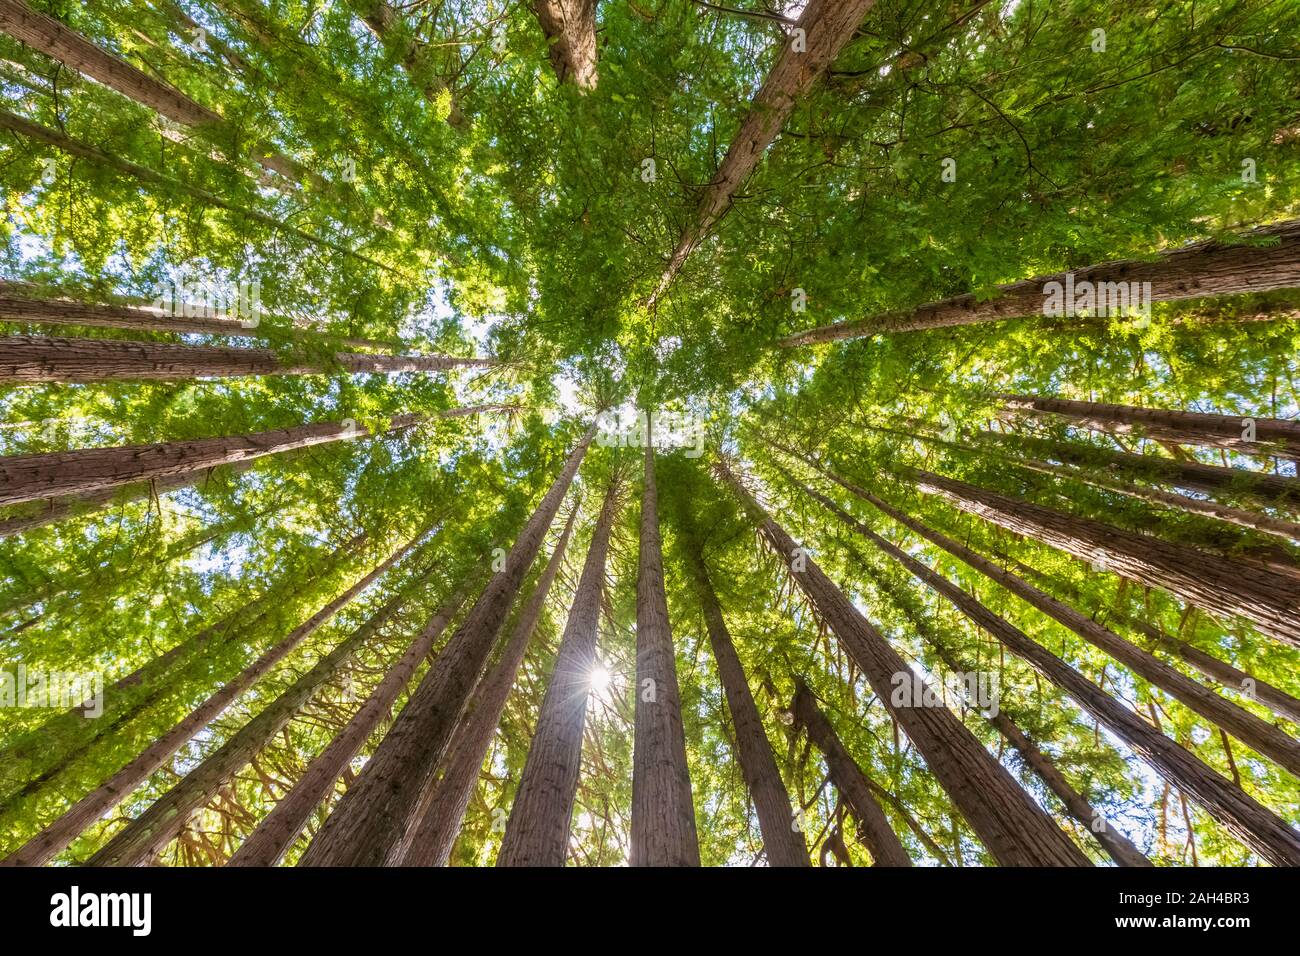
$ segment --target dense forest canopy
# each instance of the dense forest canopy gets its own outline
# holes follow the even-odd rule
[[[0,855],[7,865],[440,865],[1109,866],[1300,865],[1300,4],[1292,0],[733,0],[0,0]]]

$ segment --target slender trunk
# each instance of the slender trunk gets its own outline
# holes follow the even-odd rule
[[[441,355],[406,356],[339,352],[328,362],[296,355],[283,355],[274,350],[110,339],[85,339],[36,336],[13,336],[0,339],[0,384],[71,383],[148,380],[170,381],[206,377],[332,374],[336,372],[387,374],[443,371],[456,368],[487,368],[496,364],[493,359],[465,358]]]
[[[1294,646],[1300,646],[1300,583],[1266,570],[1236,563],[1219,556],[1121,529],[1091,519],[1074,516],[1006,496],[933,473],[909,468],[899,470],[923,491],[942,496],[962,510],[1145,584],[1162,588],[1211,613],[1245,618],[1262,632]]]
[[[398,549],[366,575],[272,646],[152,744],[13,854],[1,861],[0,865],[39,865],[47,862],[64,849],[84,830],[131,793],[185,744],[217,718],[231,703],[411,551],[425,534],[424,530],[418,536]]]
[[[886,515],[986,576],[1102,651],[1213,724],[1300,777],[1300,742],[1204,686],[1070,606],[1060,601],[992,561],[895,508],[877,496],[825,468],[815,466],[823,474]]]
[[[234,436],[0,457],[0,506],[66,495],[79,495],[83,504],[100,500],[92,497],[138,482],[184,477],[184,484],[192,484],[208,469],[341,440],[396,432],[436,418],[458,417],[490,410],[502,410],[508,406],[490,405],[457,408],[434,415],[406,414],[392,418],[385,429],[375,432],[346,419],[342,422],[323,422]]]
[[[0,752],[0,791],[6,794],[0,810],[7,814],[20,801],[35,793],[106,735],[113,733],[173,689],[175,675],[196,663],[212,657],[212,651],[252,629],[286,597],[284,583],[278,584],[215,624],[208,626],[106,687],[102,712],[96,717],[87,716],[84,704],[56,716]],[[362,533],[344,543],[300,581],[291,582],[300,592],[315,585],[353,556],[367,538]]]
[[[999,707],[976,711],[1016,750],[1025,765],[1036,773],[1063,804],[1072,817],[1091,834],[1119,866],[1134,867],[1151,867],[1151,862],[1132,842],[1120,832],[1072,786],[1055,764],[1006,712],[1000,701]],[[934,626],[919,612],[919,608],[895,586],[867,564],[864,569],[878,588],[899,608],[920,637],[931,646],[946,667],[955,673],[971,673],[977,669],[969,661],[956,654]]]
[[[755,97],[716,174],[704,190],[692,220],[684,230],[650,301],[651,306],[664,294],[689,255],[732,204],[736,194],[776,138],[799,100],[806,96],[857,30],[875,0],[809,0],[787,39],[778,58]]]
[[[446,866],[460,831],[462,821],[517,674],[562,562],[577,513],[575,506],[539,581],[519,617],[498,662],[477,687],[466,714],[451,744],[444,771],[435,781],[409,849],[402,861],[403,866]]]
[[[846,524],[904,566],[910,573],[950,601],[971,621],[989,633],[1106,726],[1167,779],[1189,795],[1238,839],[1275,865],[1300,865],[1300,837],[1288,824],[1209,768],[1178,744],[1128,710],[1093,683],[956,585],[875,533],[824,496],[806,487],[802,488]]]
[[[721,476],[737,491],[749,512],[759,520],[762,537],[791,570],[793,578],[863,672],[878,697],[915,744],[933,774],[968,823],[1001,865],[1046,866],[1088,866],[1087,858],[956,717],[945,709],[921,706],[895,706],[890,698],[898,675],[913,676],[909,666],[781,526],[763,510],[731,473],[720,467]]]
[[[790,707],[797,725],[807,731],[810,741],[822,751],[832,782],[858,822],[860,838],[869,851],[876,866],[910,867],[912,862],[879,803],[875,799],[865,773],[848,752],[830,722],[820,710],[812,693],[802,679],[796,678],[796,695]]]
[[[410,80],[430,103],[436,103],[445,92],[451,97],[447,123],[455,128],[464,131],[470,124],[460,109],[443,78],[436,73],[425,46],[412,38],[403,26],[399,26],[400,14],[387,0],[351,0],[351,4],[366,26],[385,47],[390,47]]]
[[[1243,454],[1260,455],[1300,456],[1300,422],[1273,418],[1203,413],[1036,396],[1003,395],[1003,414],[1011,418],[1036,417],[1065,420],[1073,425],[1111,434],[1133,434],[1167,442],[1225,449]]]
[[[583,436],[506,557],[505,569],[495,574],[476,604],[451,639],[438,665],[425,676],[353,787],[349,789],[304,854],[302,865],[397,865],[405,854],[417,823],[421,797],[428,787],[467,701],[484,668],[514,598],[530,568],[596,430],[594,425]]]
[[[533,8],[549,46],[548,53],[551,64],[560,82],[570,81],[584,92],[594,89],[597,84],[596,0],[533,0]]]
[[[462,586],[434,615],[345,726],[310,764],[295,784],[243,843],[227,864],[234,866],[273,866],[280,862],[317,808],[326,798],[347,766],[362,748],[380,722],[391,713],[391,708],[421,662],[426,659],[467,596],[467,587]]]
[[[1091,282],[1097,298],[1087,312],[1108,315],[1118,311],[1102,303],[1142,304],[1136,292],[1150,282],[1149,302],[1159,302],[1300,287],[1300,220],[1291,220],[1248,232],[1244,238],[1279,238],[1274,245],[1230,244],[1214,240],[1167,251],[1154,261],[1122,260],[1085,267],[1069,273],[1076,296],[1085,292],[1084,282]],[[983,300],[971,293],[922,305],[917,308],[819,327],[779,340],[780,347],[791,347],[891,333],[951,327],[1045,314],[1052,294],[1063,295],[1068,273],[1059,273],[1000,286],[995,297]]]
[[[329,332],[302,329],[246,325],[238,319],[194,316],[135,305],[90,303],[67,298],[25,296],[19,293],[17,283],[0,281],[0,320],[24,324],[93,327],[169,333],[185,333],[245,337],[283,334],[296,338],[328,338]],[[348,348],[388,348],[392,344],[368,339],[342,338],[340,342]]]
[[[783,867],[806,867],[811,865],[803,835],[793,825],[794,819],[791,799],[783,781],[743,667],[735,648],[718,598],[711,581],[698,541],[694,539],[687,545],[686,562],[701,604],[712,649],[734,728],[738,761],[748,790],[754,803],[768,864]]]
[[[596,654],[610,534],[620,506],[618,478],[610,482],[593,534],[569,614],[495,865],[500,866],[563,866],[568,853],[572,812],[579,778],[584,727]]]
[[[636,604],[637,620],[636,634],[637,652],[631,827],[629,863],[633,866],[700,866],[700,859],[686,751],[675,653],[665,591],[653,443],[650,433],[646,435]]]
[[[400,612],[408,597],[405,591],[393,598],[369,619],[328,652],[307,672],[263,709],[211,755],[183,777],[181,781],[123,829],[88,861],[89,866],[145,866],[183,830],[190,816],[207,802],[229,778],[266,747],[271,740],[322,687],[335,677],[372,636]]]

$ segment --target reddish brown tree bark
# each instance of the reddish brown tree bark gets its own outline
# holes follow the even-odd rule
[[[610,534],[621,503],[618,477],[609,484],[592,536],[551,675],[496,862],[500,867],[563,867],[568,853],[572,812],[578,784],[584,728],[599,633],[599,623]]]
[[[552,66],[560,82],[569,81],[585,92],[594,89],[597,84],[596,0],[534,0],[533,8],[549,46],[548,55]]]
[[[1073,270],[1074,283],[1151,283],[1151,302],[1157,302],[1300,287],[1300,220],[1292,220],[1248,232],[1243,238],[1273,240],[1273,245],[1230,244],[1212,240],[1167,251],[1154,261],[1120,260]],[[997,295],[981,302],[973,293],[957,296],[906,310],[814,328],[779,340],[780,347],[793,347],[883,334],[959,326],[1043,314],[1047,295],[1044,288],[1050,282],[1065,284],[1067,273],[1058,273],[1000,286]]]
[[[437,666],[425,676],[353,787],[349,789],[301,859],[300,865],[397,865],[405,855],[419,819],[420,802],[431,781],[465,705],[484,668],[512,602],[532,564],[596,430],[593,425],[580,440],[506,557],[505,569],[495,574],[467,617],[450,640]]]

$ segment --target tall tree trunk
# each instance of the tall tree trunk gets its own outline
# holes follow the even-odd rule
[[[633,866],[700,866],[700,858],[687,760],[675,653],[665,591],[651,420],[646,435],[637,583],[637,653],[631,826],[629,863]]]
[[[1107,295],[1102,283],[1150,283],[1150,301],[1159,302],[1300,287],[1300,220],[1291,220],[1247,232],[1243,238],[1277,238],[1277,244],[1265,246],[1226,243],[1212,240],[1167,251],[1156,261],[1120,260],[1072,270],[1075,289],[1084,281],[1092,282],[1103,299]],[[1066,273],[1058,273],[1000,286],[995,297],[981,301],[975,294],[960,295],[898,312],[831,324],[792,335],[779,341],[781,347],[792,347],[890,333],[952,327],[1043,314],[1050,290],[1044,290],[1049,283],[1066,284]],[[1131,291],[1141,285],[1127,285]]]
[[[84,830],[130,794],[184,745],[213,721],[241,694],[255,683],[356,597],[415,548],[424,534],[424,530],[417,537],[399,548],[367,574],[272,646],[152,744],[13,854],[1,861],[0,865],[39,865],[48,861],[64,849]]]
[[[697,538],[686,545],[686,562],[701,604],[712,649],[734,728],[737,756],[742,775],[755,806],[768,865],[784,867],[806,867],[811,865],[803,835],[793,825],[792,801],[783,781],[742,664],[736,651]]]
[[[175,678],[182,670],[206,660],[205,652],[247,632],[273,610],[277,601],[285,600],[285,585],[293,585],[300,592],[319,583],[357,552],[366,539],[363,532],[343,544],[299,581],[281,582],[215,624],[208,626],[114,682],[106,691],[102,712],[96,717],[88,717],[82,705],[61,713],[0,752],[0,792],[5,794],[0,810],[8,814],[18,801],[31,796],[106,735],[114,732],[172,690]]]
[[[294,338],[328,338],[329,332],[261,325],[251,327],[236,319],[176,315],[139,305],[90,303],[67,298],[23,296],[20,284],[0,281],[0,320],[22,324],[94,327],[170,333],[192,333],[244,337],[282,334]],[[343,338],[339,342],[349,348],[389,348],[392,344],[369,339]]]
[[[815,466],[823,474],[899,523],[986,576],[1125,666],[1144,680],[1166,692],[1189,709],[1291,772],[1300,778],[1300,742],[1197,682],[1085,615],[981,555],[897,509],[870,492],[826,468]],[[809,490],[815,497],[824,502],[829,499]],[[853,527],[863,530],[859,522]]]
[[[597,84],[596,0],[533,0],[533,8],[549,46],[548,53],[551,64],[560,82],[570,81],[584,92],[594,89]]]
[[[1219,448],[1252,455],[1278,455],[1292,458],[1300,456],[1300,422],[1273,418],[1203,413],[1036,396],[1003,395],[1003,413],[1008,417],[1040,417],[1065,420],[1073,425],[1111,434],[1132,434],[1168,442]]]
[[[20,0],[0,0],[0,31],[169,119],[186,126],[223,129],[232,143],[240,138],[235,131],[226,129],[227,124],[219,114],[201,105],[173,87],[152,77],[96,45],[58,21],[32,9]],[[260,165],[298,183],[314,177],[299,164],[262,146],[254,149],[254,159]]]
[[[705,187],[696,212],[685,229],[649,302],[652,306],[664,294],[689,255],[732,204],[734,197],[780,132],[799,99],[805,97],[858,29],[875,0],[809,0],[787,39],[778,58],[753,101],[712,181]]]
[[[920,752],[927,765],[968,823],[1002,866],[1088,866],[1087,858],[956,717],[945,709],[921,706],[894,706],[891,700],[895,675],[913,675],[905,661],[771,516],[767,515],[736,478],[721,466],[720,475],[737,491],[750,514],[759,521],[761,535],[786,565],[820,617],[827,623],[865,675],[872,688]]]
[[[1118,703],[1103,690],[962,589],[854,519],[831,500],[804,486],[804,490],[830,510],[836,517],[904,566],[908,571],[951,602],[974,623],[985,630],[1110,729],[1162,775],[1197,802],[1239,840],[1275,865],[1300,865],[1300,836],[1286,823],[1155,728]]]
[[[812,742],[823,753],[831,780],[857,821],[859,837],[867,848],[876,866],[911,867],[912,862],[882,808],[874,797],[866,775],[844,746],[830,722],[820,710],[812,693],[801,678],[796,678],[796,693],[791,706],[797,726],[803,728]]]
[[[1098,472],[1111,469],[1119,470],[1143,480],[1196,491],[1218,498],[1249,499],[1262,505],[1284,509],[1300,515],[1300,478],[1271,474],[1266,472],[1216,466],[1190,460],[1184,461],[1152,455],[1116,451],[1089,444],[1059,441],[1033,436],[983,430],[978,433],[979,439]]]
[[[1294,646],[1300,646],[1300,583],[1273,572],[1236,563],[1219,556],[1018,500],[957,480],[915,469],[900,469],[900,474],[912,479],[920,490],[945,497],[959,508],[998,525],[1114,571],[1145,584],[1160,587],[1211,613],[1241,617],[1253,623],[1260,631]]]
[[[428,787],[468,699],[485,666],[510,607],[537,554],[571,482],[596,431],[594,424],[580,440],[506,557],[505,569],[494,576],[443,652],[439,664],[425,676],[353,787],[346,793],[304,854],[301,864],[323,866],[399,864],[415,831],[421,797]]]
[[[139,482],[185,476],[185,484],[195,483],[208,468],[241,462],[321,444],[377,434],[351,421],[320,422],[235,436],[0,457],[0,506],[66,495],[91,496]],[[406,414],[394,417],[379,434],[388,434],[417,425],[434,418],[457,417],[506,407],[491,405],[456,408],[436,415]]]
[[[402,861],[403,866],[446,866],[448,862],[502,713],[562,562],[577,513],[575,506],[541,577],[520,614],[499,660],[480,683],[457,732],[451,742],[443,771],[435,780],[410,847]]]
[[[356,14],[381,43],[393,52],[412,83],[430,103],[435,103],[445,92],[451,95],[445,80],[436,73],[434,65],[430,63],[425,46],[412,39],[400,21],[401,14],[385,0],[350,0]],[[448,124],[462,131],[468,128],[469,123],[452,96],[447,120]]]
[[[89,866],[145,866],[183,830],[191,814],[205,804],[230,777],[267,746],[270,741],[319,690],[337,675],[374,634],[400,612],[408,598],[404,590],[393,598],[347,637],[318,660],[316,664],[247,723],[218,749],[187,774],[169,791],[123,829],[88,861]]]
[[[1151,863],[1145,855],[1094,808],[1083,794],[1074,788],[1055,764],[1006,712],[1000,701],[998,709],[976,710],[1018,753],[1025,766],[1032,770],[1060,800],[1072,817],[1091,834],[1119,866],[1134,867],[1151,867]],[[878,588],[899,608],[920,637],[931,647],[949,670],[959,673],[970,673],[978,669],[954,651],[938,630],[900,590],[870,565],[864,565],[864,569]]]
[[[540,709],[536,727],[496,861],[497,866],[563,867],[568,853],[572,812],[579,778],[584,727],[599,633],[599,622],[610,536],[621,502],[618,477],[611,481],[596,523],[547,689]]]
[[[280,862],[316,810],[332,790],[344,770],[362,748],[380,722],[391,713],[391,708],[421,662],[426,659],[467,596],[468,586],[463,584],[442,607],[438,609],[406,651],[396,662],[345,726],[310,764],[290,790],[252,832],[228,862],[233,866],[273,866]]]
[[[107,339],[84,339],[35,336],[13,336],[0,339],[0,384],[67,383],[149,380],[176,380],[207,377],[331,374],[336,372],[388,374],[443,371],[456,368],[487,368],[496,364],[494,360],[436,355],[408,356],[341,352],[334,355],[332,363],[300,356],[284,356],[274,350]]]

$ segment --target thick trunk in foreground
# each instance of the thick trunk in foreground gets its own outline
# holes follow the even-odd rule
[[[1244,618],[1263,632],[1293,646],[1300,646],[1300,584],[1289,577],[1187,547],[1012,498],[950,478],[915,469],[899,470],[925,492],[942,496],[962,510],[1144,584],[1162,588],[1193,604],[1219,616]]]
[[[332,363],[298,356],[286,356],[268,349],[102,339],[13,336],[0,339],[0,384],[73,383],[150,380],[167,381],[205,377],[226,377],[328,374],[337,372],[389,374],[444,371],[456,368],[484,368],[494,366],[494,360],[436,355],[389,355],[343,352],[334,354]]]
[[[686,544],[686,559],[702,608],[711,645],[734,728],[737,758],[757,815],[767,861],[770,866],[806,867],[811,865],[803,834],[794,827],[793,804],[782,778],[743,667],[735,648],[718,598],[711,581],[698,541]]]
[[[309,765],[304,773],[233,855],[228,866],[275,866],[298,837],[315,810],[326,798],[347,766],[360,750],[380,722],[389,714],[394,703],[421,662],[426,659],[466,597],[466,587],[462,586],[431,618],[416,638],[388,672],[345,726]]]
[[[1033,771],[1060,800],[1072,817],[1094,837],[1106,852],[1121,867],[1149,867],[1153,864],[1124,834],[1119,831],[1072,786],[1057,766],[1000,706],[989,711],[976,710],[1017,752],[1026,767]],[[949,670],[956,673],[970,673],[978,670],[970,661],[956,654],[938,631],[919,611],[917,604],[868,564],[864,569],[878,588],[899,608],[920,637],[931,647]]]
[[[1155,261],[1121,260],[1072,270],[1075,290],[1085,281],[1095,283],[1100,297],[1107,298],[1109,288],[1101,283],[1150,283],[1150,301],[1157,302],[1300,287],[1300,220],[1292,220],[1248,232],[1245,237],[1279,239],[1274,245],[1258,246],[1208,241],[1162,253]],[[892,333],[951,327],[1043,314],[1049,296],[1044,287],[1053,282],[1065,286],[1067,273],[1058,273],[1000,286],[996,296],[982,302],[972,293],[930,303],[912,309],[819,327],[786,337],[777,343],[784,348]],[[1129,291],[1141,287],[1128,284]]]
[[[409,849],[402,861],[403,866],[446,866],[448,862],[485,759],[529,644],[563,560],[577,512],[575,506],[541,577],[520,614],[498,662],[480,683],[452,742],[441,774],[436,779]]]
[[[882,808],[875,798],[864,772],[848,752],[830,722],[819,708],[813,695],[802,679],[796,679],[796,692],[791,708],[797,726],[803,728],[812,742],[823,754],[831,780],[857,821],[859,838],[868,849],[876,866],[910,867],[912,862]]]
[[[145,866],[183,830],[191,814],[203,806],[229,778],[266,747],[271,740],[322,687],[335,677],[362,647],[401,610],[407,600],[407,592],[402,592],[394,597],[319,660],[316,664],[247,723],[218,749],[183,777],[181,781],[120,832],[88,861],[89,866]]]
[[[347,541],[300,579],[280,582],[211,626],[205,627],[106,687],[101,715],[88,718],[82,705],[57,715],[0,752],[0,791],[5,794],[0,810],[8,814],[16,802],[34,794],[102,738],[114,732],[172,691],[180,671],[208,662],[205,652],[246,634],[286,598],[285,587],[293,586],[300,592],[314,586],[351,558],[367,539],[363,532]],[[217,675],[207,674],[215,682]]]
[[[596,430],[593,425],[580,440],[507,555],[504,570],[496,573],[442,654],[438,665],[425,676],[354,785],[348,790],[300,860],[301,865],[397,865],[405,855],[419,819],[420,801],[429,786],[466,703],[482,673],[514,599],[537,554]]]
[[[822,494],[803,488],[837,517],[905,567],[909,572],[943,596],[975,624],[985,630],[1112,731],[1166,779],[1174,783],[1239,840],[1274,865],[1300,866],[1300,836],[1285,822],[1193,756],[1188,751],[1116,701],[1103,690],[948,579],[935,572],[859,522]]]
[[[0,457],[0,506],[65,495],[94,496],[135,483],[184,476],[184,485],[196,482],[205,470],[331,442],[370,436],[377,433],[350,421],[323,422],[233,436]],[[379,434],[388,434],[423,423],[433,418],[457,417],[489,410],[504,409],[502,405],[458,407],[436,415],[410,414],[395,416]]]
[[[806,95],[858,29],[875,0],[810,0],[800,15],[777,60],[754,99],[712,181],[705,188],[695,214],[683,232],[656,289],[649,301],[652,306],[666,291],[691,252],[729,208],[739,189],[755,168],[788,119],[798,100]]]
[[[1037,396],[1003,395],[1004,414],[1009,417],[1039,417],[1064,420],[1073,425],[1104,433],[1137,435],[1168,442],[1218,448],[1253,455],[1300,456],[1300,422],[1273,418],[1193,412]]]
[[[1058,622],[1188,708],[1300,778],[1300,742],[1197,682],[1085,615],[981,555],[895,508],[877,496],[829,470],[818,467],[821,472],[889,517],[980,572],[1035,608]]]
[[[700,866],[700,860],[684,735],[676,659],[665,591],[653,444],[650,434],[646,438],[640,531],[636,609],[636,634],[637,650],[632,799],[629,865],[634,866]]]
[[[563,867],[568,854],[571,820],[579,776],[585,719],[591,688],[591,675],[595,664],[609,540],[619,505],[619,480],[610,482],[591,540],[569,614],[495,865]]]
[[[767,515],[733,475],[721,468],[721,473],[743,500],[748,511],[759,520],[761,535],[787,566],[821,619],[827,623],[860,668],[877,695],[917,747],[928,767],[959,811],[1001,866],[1088,866],[1088,859],[955,716],[945,709],[921,706],[894,706],[891,700],[896,675],[912,676],[912,670],[902,658],[774,519]]]
[[[585,92],[594,89],[597,83],[596,0],[534,0],[533,8],[549,46],[548,55],[552,66],[560,82],[569,81]]]
[[[99,787],[81,800],[24,846],[2,861],[0,865],[37,865],[47,862],[64,849],[84,830],[130,794],[183,746],[223,712],[232,702],[412,550],[424,534],[423,530],[419,536],[401,547],[368,573],[271,647]]]

